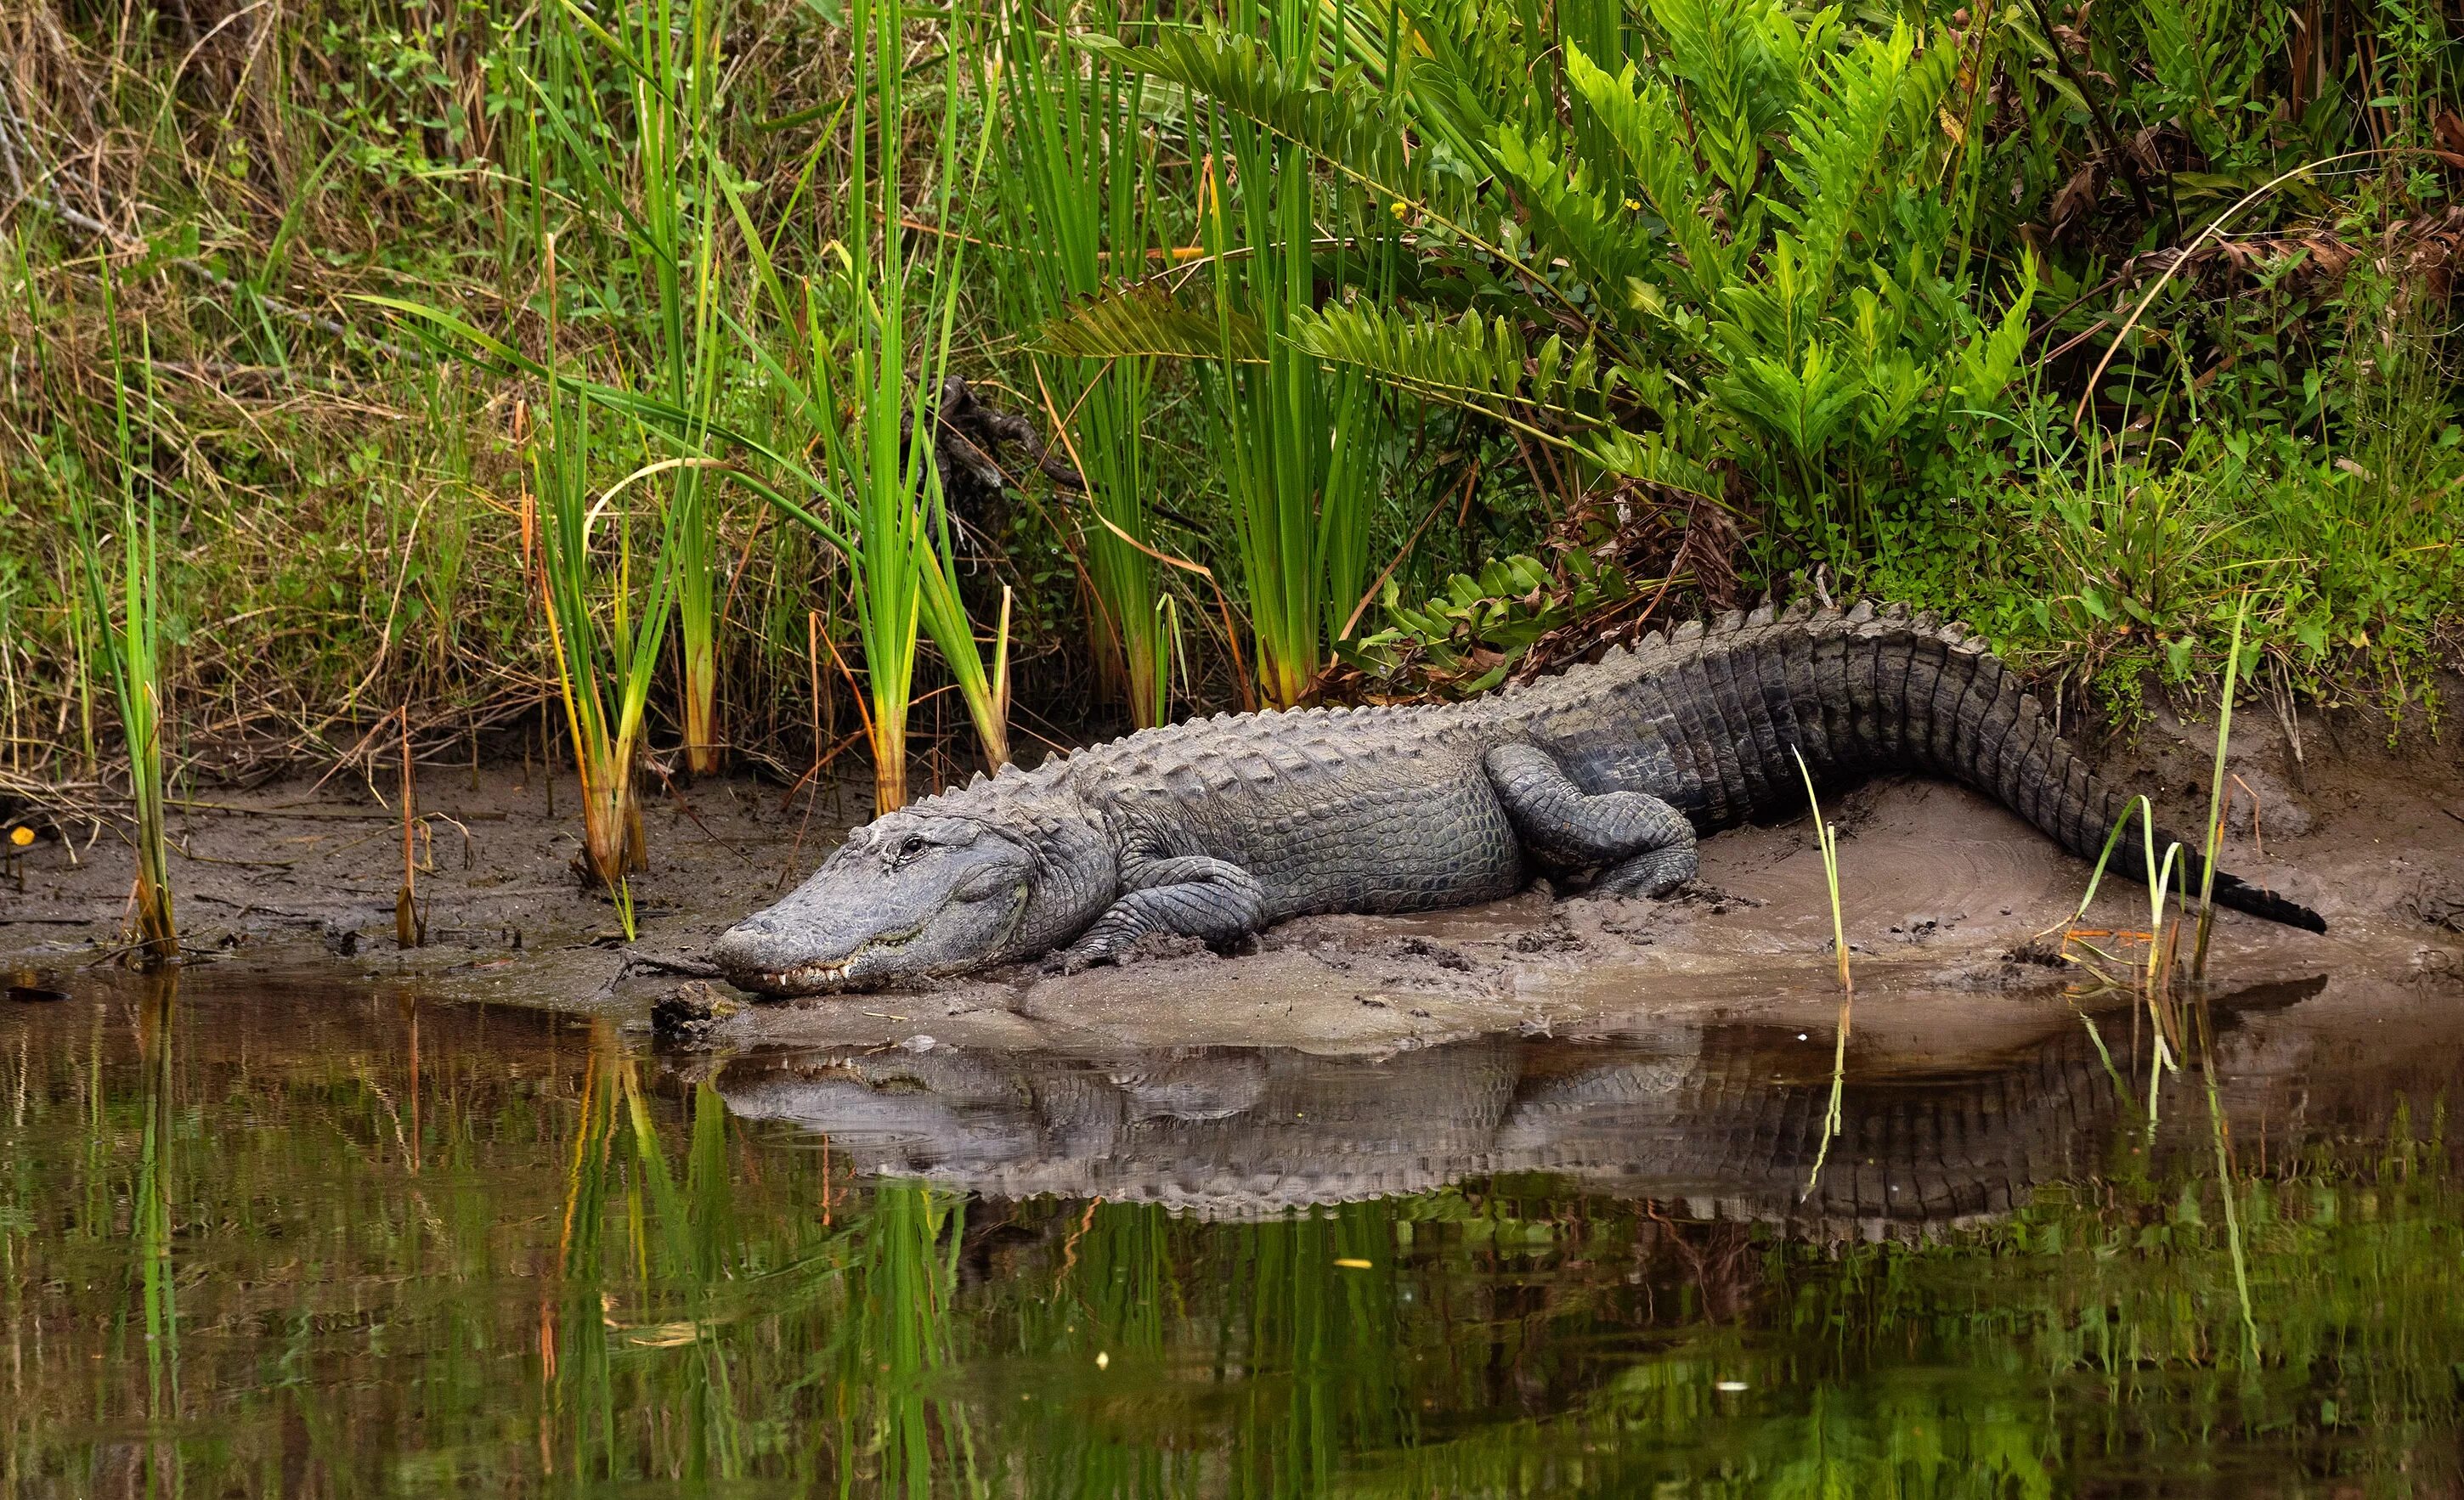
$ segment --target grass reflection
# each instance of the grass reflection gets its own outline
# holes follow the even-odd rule
[[[0,1015],[0,1491],[11,1494],[791,1494],[1079,1497],[1623,1494],[2011,1496],[2184,1487],[2236,1493],[2407,1494],[2455,1483],[2464,1321],[2464,1185],[2435,1108],[2382,1107],[2324,1136],[2260,1132],[2205,1044],[2211,1110],[2178,1109],[2152,1151],[2140,1114],[2118,1119],[2105,1169],[2000,1218],[1911,1242],[1811,1243],[1518,1176],[1254,1223],[1201,1223],[1129,1203],[972,1203],[922,1183],[855,1179],[845,1152],[743,1127],[707,1081],[664,1074],[612,1026],[326,994],[238,993],[209,974],[124,981],[88,1008]]]

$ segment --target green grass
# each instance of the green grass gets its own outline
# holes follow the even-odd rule
[[[1632,583],[1680,575],[1673,612],[1778,589],[1878,594],[1974,621],[2040,682],[2111,719],[2151,693],[2211,695],[2232,659],[2240,692],[2388,714],[2398,728],[2439,709],[2464,615],[2464,459],[2433,256],[2448,185],[2419,154],[2452,88],[2447,23],[2406,8],[2336,13],[2324,52],[2264,18],[2247,29],[2167,0],[2129,0],[2082,36],[2111,121],[2156,132],[2171,167],[2149,214],[2118,184],[2057,206],[2101,130],[2042,63],[2027,8],[1957,22],[1947,4],[1821,22],[1760,0],[1653,0],[1558,12],[1513,0],[1049,12],[996,7],[860,14],[797,0],[283,12],[200,40],[155,17],[63,11],[11,107],[0,336],[0,709],[10,765],[56,780],[176,722],[187,765],[332,760],[406,706],[421,754],[451,739],[605,722],[603,788],[633,774],[605,756],[707,772],[737,753],[792,776],[839,737],[834,697],[853,679],[869,723],[880,803],[902,801],[911,767],[1011,754],[1013,707],[1056,740],[1318,690],[1347,633],[1354,646],[1410,622],[1360,598],[1445,592],[1529,556],[1545,576],[1502,611],[1536,621],[1595,583],[1561,554],[1577,516],[1613,517]],[[156,724],[132,723],[107,665],[73,516],[122,467],[99,372],[124,364],[99,286],[118,278],[116,322],[143,329],[145,505],[175,516],[145,618]],[[980,514],[953,512],[901,426],[946,372],[1035,420],[1089,483],[1067,494],[1030,471]],[[588,595],[546,618],[539,564],[588,558]],[[555,507],[621,490],[584,553]],[[564,707],[567,676],[601,671],[605,708]],[[2150,252],[2228,243],[2232,252],[2181,268]],[[1346,677],[1347,691],[1413,691],[1419,679]],[[542,532],[522,536],[520,493],[537,494]]]
[[[657,475],[663,465],[647,465],[603,494],[593,491],[590,478],[600,437],[591,402],[561,378],[554,240],[545,241],[550,263],[546,408],[529,455],[539,546],[542,608],[559,672],[564,716],[581,787],[585,858],[592,875],[615,899],[628,937],[633,927],[627,874],[647,862],[637,803],[637,777],[649,695],[677,593],[674,533],[681,517],[671,507],[638,559],[634,510],[642,495],[638,483]]]
[[[999,11],[1002,71],[999,110],[1016,132],[1017,169],[995,174],[1008,247],[998,284],[1004,314],[1014,325],[1032,332],[1120,282],[1146,279],[1166,263],[1150,255],[1171,248],[1157,219],[1169,203],[1156,163],[1160,146],[1136,133],[1150,95],[1146,79],[1114,60],[1077,52],[1067,33],[1040,33],[1029,8],[1004,5]],[[1063,532],[1094,597],[1089,618],[1091,649],[1107,675],[1117,674],[1133,725],[1143,728],[1164,723],[1169,698],[1170,652],[1151,494],[1159,475],[1152,446],[1156,375],[1154,359],[1074,359],[1047,355],[1030,343],[1024,355],[1036,403],[1087,485],[1084,502],[1095,522]],[[1094,18],[1096,34],[1114,34],[1125,18],[1116,10]]]
[[[131,899],[137,953],[147,963],[171,963],[181,956],[168,861],[163,630],[162,503],[152,477],[155,412],[151,342],[142,322],[136,330],[136,348],[127,348],[111,276],[102,279],[102,316],[110,337],[112,462],[110,484],[116,494],[116,514],[96,515],[92,481],[74,489],[69,509],[81,581],[79,658],[94,641],[93,658],[103,664],[119,717],[129,767],[136,878]],[[132,419],[130,383],[135,382],[139,408]],[[116,544],[116,568],[105,559]]]
[[[1362,237],[1328,211],[1315,155],[1285,134],[1219,102],[1191,124],[1214,167],[1198,185],[1197,222],[1211,284],[1216,340],[1206,378],[1213,404],[1214,436],[1255,646],[1253,663],[1265,703],[1286,707],[1312,698],[1328,649],[1368,582],[1367,538],[1379,487],[1378,404],[1365,373],[1327,365],[1294,342],[1295,325],[1323,295],[1339,302],[1354,294],[1375,295],[1392,284],[1392,221]],[[1329,27],[1326,11],[1303,0],[1235,0],[1228,22],[1234,35],[1266,37],[1256,65],[1296,85],[1315,78],[1322,50],[1342,67],[1350,37]]]

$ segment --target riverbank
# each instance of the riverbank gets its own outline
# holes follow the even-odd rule
[[[1372,1055],[1486,1034],[1610,1034],[1647,1016],[1751,1014],[1826,1023],[1832,1007],[1827,895],[1808,821],[1709,838],[1700,885],[1666,902],[1556,901],[1543,885],[1504,902],[1411,918],[1321,917],[1278,926],[1235,957],[1171,947],[1073,977],[1009,969],[924,992],[737,1005],[695,1030],[709,1045],[930,1046],[1025,1050],[1287,1045]],[[715,934],[799,881],[869,808],[865,787],[828,783],[789,793],[744,778],[708,782],[649,798],[653,867],[635,880],[639,941],[627,944],[612,907],[577,881],[570,787],[535,767],[424,771],[414,794],[415,888],[428,944],[405,950],[395,941],[403,837],[394,776],[285,784],[179,804],[173,821],[183,929],[197,962],[309,963],[360,978],[418,977],[433,993],[588,1011],[640,1026]],[[2235,726],[2226,866],[2319,910],[2332,925],[2325,938],[2221,913],[2211,967],[2219,985],[2243,986],[2330,972],[2399,983],[2464,974],[2464,772],[2450,748],[2420,734],[2388,748],[2383,726],[2359,717],[2245,715]],[[1865,1026],[1948,1024],[1984,994],[2047,993],[2079,973],[2053,954],[2090,871],[1984,798],[1943,783],[1892,777],[1837,799],[1845,917]],[[114,834],[72,821],[22,854],[0,922],[0,965],[36,975],[108,962],[131,878],[129,852]],[[2155,793],[2176,828],[2196,827],[2212,730],[2158,709],[2135,741],[2101,757],[2108,773]],[[2145,927],[2145,890],[2115,880],[2099,897],[2091,926]]]

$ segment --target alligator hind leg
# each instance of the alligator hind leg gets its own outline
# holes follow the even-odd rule
[[[1208,857],[1185,856],[1137,861],[1124,868],[1123,884],[1129,888],[1063,955],[1063,967],[1072,971],[1112,959],[1139,938],[1161,933],[1195,937],[1216,947],[1223,947],[1259,929],[1265,914],[1264,890],[1254,877],[1241,866]]]
[[[1661,799],[1637,792],[1584,793],[1550,753],[1529,744],[1510,744],[1491,750],[1484,760],[1488,775],[1525,848],[1541,863],[1561,868],[1604,867],[1594,890],[1604,894],[1660,896],[1692,879],[1697,872],[1696,835],[1685,816]]]

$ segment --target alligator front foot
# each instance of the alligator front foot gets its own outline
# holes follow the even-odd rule
[[[1257,931],[1265,915],[1264,892],[1256,879],[1241,866],[1200,855],[1141,860],[1124,868],[1123,884],[1130,887],[1061,957],[1061,972],[1075,973],[1098,964],[1112,962],[1140,938],[1161,934],[1194,937],[1220,950]]]

